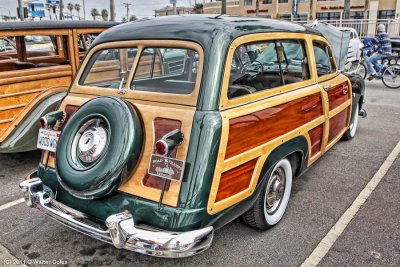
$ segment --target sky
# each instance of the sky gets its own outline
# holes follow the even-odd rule
[[[154,16],[154,10],[162,8],[170,4],[170,0],[115,0],[116,10],[117,16],[117,20],[121,20],[122,18],[126,16],[126,9],[122,3],[128,3],[133,4],[130,8],[129,15],[135,15],[139,18],[145,17]],[[103,9],[109,9],[109,0],[85,0],[86,19],[92,19],[90,12],[93,8],[95,8],[100,11]],[[16,16],[16,8],[18,5],[18,0],[0,0],[0,15],[8,15],[8,10],[10,10],[12,16]],[[78,3],[81,5],[81,9],[80,13],[83,18],[83,0],[63,0],[65,6],[69,3]],[[183,6],[188,7],[190,2],[194,5],[195,0],[177,0],[177,6]],[[39,2],[46,3],[46,0],[38,0],[33,2]],[[202,3],[204,0],[197,0],[198,3]],[[73,11],[73,15],[77,15],[76,11]],[[64,12],[69,12],[66,8]],[[211,0],[207,0],[204,2],[208,2]],[[46,9],[46,15],[48,14]]]

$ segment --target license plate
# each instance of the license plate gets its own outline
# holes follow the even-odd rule
[[[176,159],[158,155],[154,154],[151,155],[149,170],[148,168],[148,174],[156,176],[167,179],[180,181],[182,178],[184,172],[185,162],[185,161],[178,160]]]
[[[49,151],[54,152],[56,151],[57,144],[60,136],[60,132],[58,131],[51,130],[47,129],[40,129],[39,132],[37,144],[37,148],[40,149]]]

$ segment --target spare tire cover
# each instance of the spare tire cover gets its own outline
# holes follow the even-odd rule
[[[132,105],[116,97],[99,97],[91,100],[80,107],[67,122],[62,132],[57,146],[55,164],[57,178],[62,187],[74,196],[87,199],[104,197],[117,189],[128,177],[137,163],[142,147],[142,124],[138,113]]]

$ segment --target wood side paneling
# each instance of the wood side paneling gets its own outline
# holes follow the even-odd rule
[[[221,177],[219,186],[215,202],[217,202],[227,198],[245,190],[249,188],[250,183],[253,173],[256,164],[258,159],[256,158],[244,164],[234,168],[222,174]]]
[[[230,120],[229,125],[229,135],[225,158],[229,158],[256,147],[299,127],[323,115],[322,102],[320,92],[312,95],[304,97],[273,107]]]
[[[164,135],[176,129],[181,129],[181,122],[176,120],[172,120],[163,118],[156,118],[154,121],[154,130],[155,142],[162,138]],[[147,172],[143,180],[143,184],[146,186],[151,187],[162,190],[162,187],[164,179],[156,176],[150,175]],[[176,146],[171,152],[171,156],[172,158],[176,158],[177,148]],[[167,180],[166,186],[165,190],[168,191],[170,184],[170,180]],[[154,154],[154,149],[153,152]]]
[[[349,86],[347,82],[346,82],[336,86],[328,91],[329,105],[329,110],[333,110],[335,108],[339,106],[347,100],[349,99],[350,95],[350,90]],[[345,90],[344,88],[345,86]]]
[[[311,156],[313,156],[321,150],[322,141],[323,131],[323,125],[320,125],[309,131],[310,140],[311,142]]]
[[[328,143],[332,141],[346,126],[347,118],[349,110],[349,108],[347,108],[345,109],[329,120],[329,134]]]

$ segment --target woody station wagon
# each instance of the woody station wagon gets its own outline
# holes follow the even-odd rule
[[[211,245],[214,231],[241,215],[250,227],[264,230],[276,225],[282,218],[289,202],[293,177],[298,176],[342,138],[350,139],[354,136],[363,100],[364,85],[359,77],[354,76],[350,79],[339,72],[328,41],[316,30],[288,22],[264,19],[201,15],[160,18],[119,25],[99,35],[84,60],[67,94],[56,111],[48,114],[41,119],[38,146],[44,150],[38,171],[31,175],[20,185],[28,205],[39,209],[52,218],[80,232],[121,248],[159,257],[181,257],[193,255],[206,249]]]
[[[75,73],[93,38],[106,29],[117,24],[113,22],[56,21],[36,21],[34,22],[0,22],[0,153],[10,153],[28,151],[36,149],[37,133],[39,129],[39,119],[45,114],[56,109],[57,105],[65,95]]]

